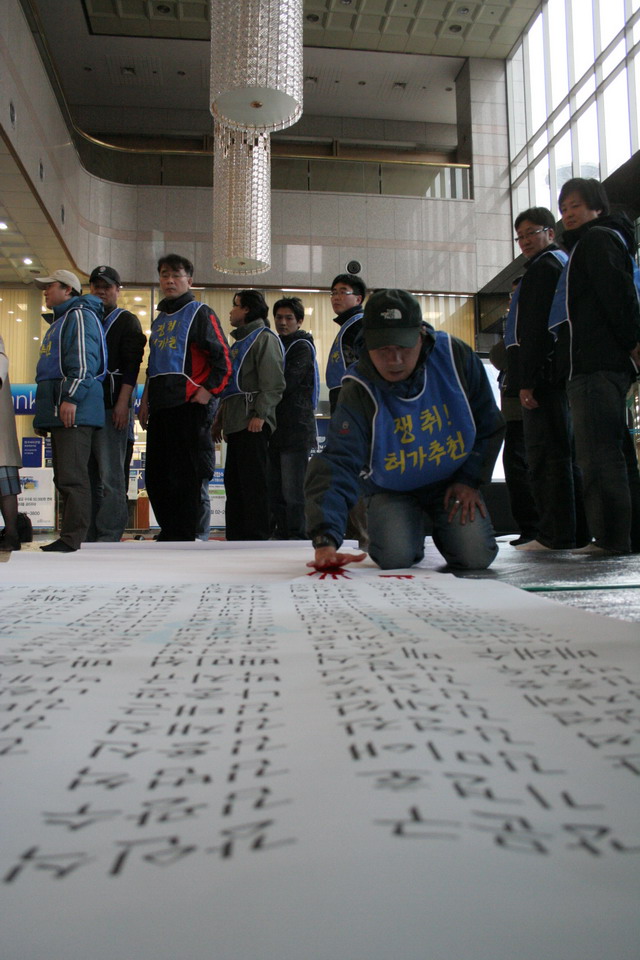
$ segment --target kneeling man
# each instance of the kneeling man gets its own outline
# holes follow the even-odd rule
[[[370,297],[364,309],[363,332],[366,350],[345,375],[324,450],[311,460],[305,483],[307,529],[314,545],[316,568],[337,567],[354,560],[354,555],[338,553],[348,511],[365,488],[371,557],[383,569],[408,568],[424,559],[425,519],[431,518],[433,541],[451,567],[482,570],[490,565],[497,553],[494,532],[478,487],[490,479],[505,426],[480,359],[466,343],[423,323],[419,302],[405,290],[381,290]]]

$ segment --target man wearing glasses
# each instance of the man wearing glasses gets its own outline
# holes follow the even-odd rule
[[[362,305],[366,295],[366,285],[362,279],[352,274],[339,274],[332,282],[330,295],[332,307],[335,312],[334,322],[339,325],[340,329],[335,338],[330,351],[326,369],[326,382],[329,389],[330,408],[332,415],[337,403],[342,379],[348,367],[359,358],[355,343],[357,337],[360,332],[363,313]]]
[[[569,549],[588,541],[582,501],[581,476],[574,463],[572,430],[565,381],[553,364],[553,341],[548,331],[548,317],[557,283],[568,256],[554,243],[556,221],[548,208],[536,207],[524,211],[515,219],[516,241],[527,260],[524,276],[512,299],[508,317],[505,338],[507,349],[507,393],[519,397],[523,410],[523,433],[533,493],[539,517],[537,538],[515,547],[522,551],[544,551]]]

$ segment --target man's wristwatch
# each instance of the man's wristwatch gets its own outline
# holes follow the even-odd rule
[[[336,548],[337,545],[333,538],[325,534],[320,534],[313,537],[312,541],[312,545],[314,549],[325,547],[331,547]]]

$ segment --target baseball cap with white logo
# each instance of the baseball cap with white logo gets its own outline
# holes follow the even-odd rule
[[[378,290],[370,296],[364,308],[362,324],[363,335],[367,349],[377,349],[385,346],[414,347],[418,341],[421,326],[423,322],[421,307],[417,299],[405,290],[395,289]]]

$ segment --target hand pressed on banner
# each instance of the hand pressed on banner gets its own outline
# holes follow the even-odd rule
[[[360,562],[368,556],[364,553],[354,554],[338,552],[336,548],[332,546],[324,546],[315,549],[315,557],[313,561],[307,563],[307,566],[323,571],[338,570],[349,563]]]

